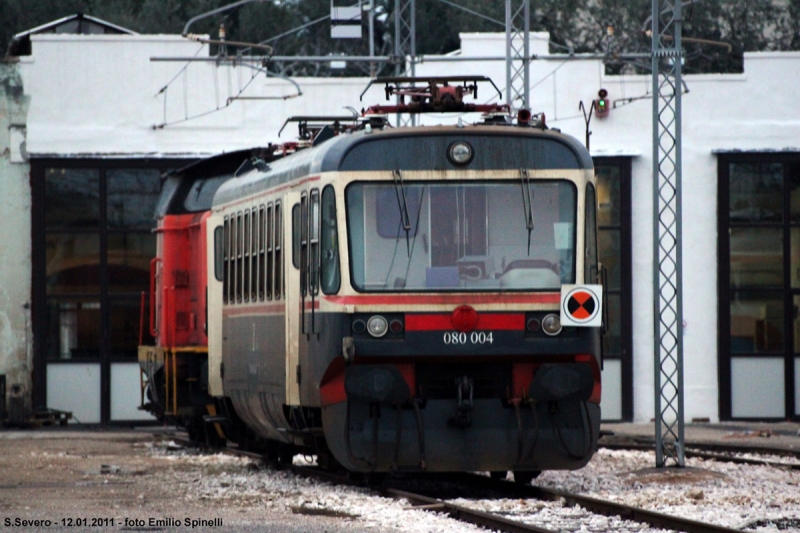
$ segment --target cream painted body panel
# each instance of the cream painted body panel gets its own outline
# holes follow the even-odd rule
[[[223,217],[218,214],[212,213],[207,222],[207,288],[208,292],[207,297],[208,314],[207,323],[209,379],[209,393],[215,397],[224,396],[223,385],[221,374],[222,352],[222,317],[223,283],[215,278],[215,229],[223,225]]]
[[[286,355],[286,404],[292,406],[300,405],[300,394],[297,376],[297,368],[299,361],[300,308],[301,302],[299,290],[300,284],[300,270],[293,265],[292,228],[293,230],[292,215],[294,205],[300,202],[300,192],[290,191],[283,196],[283,227],[285,250],[283,255],[284,265],[284,281],[286,289],[285,303],[286,307],[285,333],[286,343],[285,351]]]

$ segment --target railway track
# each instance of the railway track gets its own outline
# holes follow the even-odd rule
[[[610,501],[567,492],[529,485],[521,485],[476,474],[431,474],[415,476],[414,491],[404,490],[402,481],[387,477],[356,476],[336,473],[311,466],[293,466],[288,467],[297,475],[318,479],[336,484],[366,486],[382,495],[407,501],[412,505],[407,509],[416,509],[445,514],[453,519],[483,527],[493,531],[513,533],[555,533],[556,530],[507,518],[498,513],[486,512],[448,501],[451,497],[441,496],[442,492],[456,493],[466,495],[480,491],[491,494],[488,498],[481,495],[481,499],[500,498],[534,499],[542,501],[559,501],[566,506],[579,506],[591,513],[639,523],[658,528],[689,533],[733,533],[741,530],[683,518]],[[203,446],[185,439],[173,439],[185,446],[203,448],[209,451],[226,453],[263,461],[264,455],[231,448],[218,448]],[[441,488],[442,482],[450,487],[445,492]],[[429,486],[425,487],[425,482],[431,482]]]
[[[766,455],[782,456],[800,459],[800,451],[777,448],[767,448],[763,447],[751,448],[741,446],[698,443],[690,443],[684,453],[686,458],[695,458],[740,464],[769,466],[793,470],[800,470],[800,463],[793,463],[748,457],[741,457],[733,454]],[[626,450],[649,451],[654,449],[654,444],[638,443],[604,443],[600,442],[598,447],[613,450]]]

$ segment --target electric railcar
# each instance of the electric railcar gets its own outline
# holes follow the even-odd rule
[[[222,183],[233,177],[236,170],[254,154],[264,158],[264,148],[225,153],[205,159],[169,173],[165,177],[155,216],[157,220],[157,256],[151,262],[150,277],[149,316],[146,312],[145,294],[142,299],[142,323],[154,338],[156,344],[139,346],[142,393],[141,407],[165,422],[174,422],[186,428],[191,438],[200,441],[223,442],[226,436],[218,424],[213,426],[205,423],[203,417],[218,414],[218,403],[208,392],[208,377],[206,321],[207,317],[206,225],[214,194]]]
[[[543,469],[576,469],[586,464],[596,450],[600,419],[602,290],[596,248],[595,181],[591,156],[577,140],[523,116],[516,122],[497,116],[477,125],[381,128],[374,124],[337,135],[276,161],[260,164],[219,186],[208,218],[208,393],[232,407],[236,417],[284,461],[302,449],[317,454],[321,462],[360,472],[417,471],[514,471],[516,480],[526,482]]]

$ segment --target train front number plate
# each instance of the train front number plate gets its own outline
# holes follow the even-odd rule
[[[493,334],[491,331],[487,332],[483,331],[474,331],[470,333],[460,332],[445,332],[443,338],[444,344],[449,345],[461,345],[472,344],[474,345],[493,344]]]

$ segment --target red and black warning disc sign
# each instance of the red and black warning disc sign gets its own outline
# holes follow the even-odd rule
[[[561,321],[562,325],[587,327],[600,326],[602,323],[602,285],[562,285],[561,306]]]

